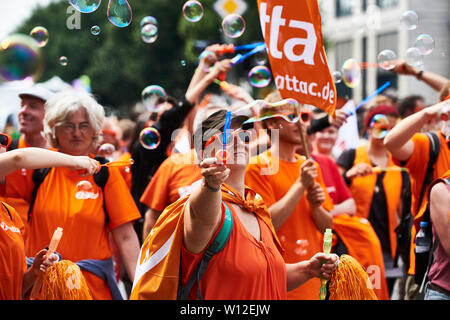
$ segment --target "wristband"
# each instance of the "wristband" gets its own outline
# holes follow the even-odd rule
[[[422,77],[422,73],[423,75],[424,70],[420,70],[416,77],[419,81]]]
[[[206,180],[207,179],[203,179],[203,181],[202,185],[206,187],[209,190],[213,192],[217,192],[221,190],[221,186],[220,185],[217,189],[212,187],[209,185],[208,184]]]

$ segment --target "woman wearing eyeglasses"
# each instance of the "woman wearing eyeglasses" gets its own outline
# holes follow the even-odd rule
[[[57,260],[57,256],[52,254],[45,258],[47,251],[46,249],[39,250],[34,257],[34,261],[31,267],[27,269],[25,257],[24,242],[23,238],[24,224],[14,208],[2,201],[0,204],[0,300],[20,300],[27,290],[31,288],[39,273],[43,272]],[[4,180],[5,176],[10,173],[21,168],[34,169],[45,167],[57,167],[64,166],[72,170],[82,170],[84,175],[91,175],[99,169],[98,162],[88,157],[76,157],[40,148],[23,148],[14,150],[9,152],[5,152],[11,142],[11,138],[0,132],[0,182]]]
[[[126,183],[117,167],[107,167],[107,176],[103,178],[104,187],[97,183],[94,176],[82,177],[76,172],[63,168],[52,168],[45,176],[34,197],[35,201],[29,214],[29,231],[25,239],[25,248],[27,256],[33,256],[41,248],[47,246],[56,227],[64,228],[64,234],[58,246],[58,251],[64,259],[71,260],[79,265],[94,299],[123,299],[116,285],[112,257],[112,250],[110,242],[110,233],[117,246],[128,275],[132,280],[135,270],[135,265],[139,251],[139,242],[132,224],[140,215],[132,198]],[[103,107],[97,103],[93,97],[86,93],[69,89],[59,93],[47,101],[44,125],[44,131],[53,148],[67,155],[92,157],[101,138],[101,132],[105,115]],[[31,175],[6,178],[6,194],[17,195],[30,202],[33,197],[35,183]],[[79,184],[90,187],[80,196],[78,188]]]
[[[327,279],[336,267],[337,256],[318,253],[308,260],[296,263],[286,264],[281,255],[282,247],[276,235],[270,215],[260,196],[244,185],[244,177],[249,158],[249,143],[253,133],[245,132],[246,126],[241,124],[246,117],[231,117],[230,133],[223,135],[226,111],[221,110],[208,117],[194,133],[194,146],[199,159],[203,182],[192,194],[179,200],[166,209],[162,214],[143,245],[138,263],[137,274],[131,299],[172,298],[177,296],[177,285],[168,287],[154,284],[164,278],[157,275],[161,268],[149,269],[148,262],[155,258],[151,251],[162,238],[165,226],[178,216],[177,225],[181,226],[173,235],[174,239],[163,266],[180,275],[182,297],[192,299],[286,299],[287,291],[296,288],[313,277],[325,276]],[[232,217],[232,228],[228,241],[221,251],[213,256],[200,282],[200,288],[196,281],[191,288],[185,286],[199,264],[205,251],[224,225],[230,221],[225,213],[228,209]],[[173,266],[172,261],[180,263],[181,273],[177,265]],[[163,297],[158,291],[169,290]]]

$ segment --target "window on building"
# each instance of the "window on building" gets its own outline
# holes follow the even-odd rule
[[[336,16],[339,17],[350,16],[352,13],[354,4],[354,0],[336,0]]]
[[[393,51],[398,54],[398,32],[392,32],[390,33],[381,34],[377,36],[377,52],[379,53],[383,50],[389,49]],[[382,86],[386,81],[391,81],[390,88],[397,89],[398,85],[398,78],[396,74],[388,70],[384,70],[378,67],[377,72],[377,87]]]
[[[387,9],[394,8],[398,6],[399,2],[398,0],[377,0],[376,2],[377,6],[381,8],[382,9]]]
[[[335,44],[335,54],[336,58],[335,65],[337,71],[341,71],[342,66],[346,60],[352,57],[353,53],[353,44],[352,40],[345,41],[339,42]],[[342,81],[336,84],[336,88],[338,97],[344,97],[348,99],[352,97],[352,89],[346,86],[344,82]]]

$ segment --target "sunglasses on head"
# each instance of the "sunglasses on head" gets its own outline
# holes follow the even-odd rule
[[[205,148],[216,140],[218,140],[221,145],[228,145],[232,143],[234,139],[235,135],[236,136],[240,139],[240,141],[246,144],[250,143],[251,139],[251,132],[246,130],[229,130],[225,136],[224,133],[218,133],[212,136],[208,142],[206,142],[204,148]]]
[[[2,133],[0,133],[0,146],[6,148],[7,150],[10,145],[11,141],[11,137],[9,135]]]

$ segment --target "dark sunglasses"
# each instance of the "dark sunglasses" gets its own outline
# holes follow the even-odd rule
[[[217,139],[218,140],[220,144],[225,145],[231,144],[233,141],[235,136],[237,136],[240,140],[242,143],[246,144],[250,143],[251,139],[251,131],[243,130],[231,131],[226,135],[226,139],[223,133],[218,133],[211,137],[209,141],[205,143],[204,149],[205,148]]]
[[[2,133],[0,133],[0,146],[5,147],[7,150],[10,145],[11,143],[11,137],[9,135]]]

